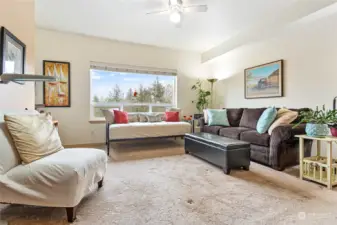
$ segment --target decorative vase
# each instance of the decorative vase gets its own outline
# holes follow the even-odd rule
[[[316,124],[308,123],[305,130],[307,135],[313,137],[323,137],[329,135],[329,128],[327,124]]]
[[[335,137],[337,137],[337,128],[333,127],[330,127],[331,135]]]

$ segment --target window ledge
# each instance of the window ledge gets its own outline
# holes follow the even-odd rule
[[[92,119],[88,121],[90,122],[88,123],[93,124],[105,124],[106,123],[105,119]]]

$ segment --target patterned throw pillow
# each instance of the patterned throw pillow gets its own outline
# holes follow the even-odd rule
[[[211,126],[230,126],[227,116],[227,110],[225,109],[207,109],[208,121],[208,125]]]
[[[147,122],[160,122],[162,121],[162,117],[164,117],[160,114],[155,114],[157,115],[146,115],[147,119]]]
[[[128,122],[131,123],[135,122],[139,122],[139,118],[138,114],[128,114]]]
[[[268,129],[275,120],[275,119],[277,115],[277,111],[275,107],[270,107],[266,109],[265,109],[261,116],[260,117],[258,121],[256,129],[258,133],[262,134],[267,132]]]
[[[139,114],[138,117],[139,122],[148,122],[148,120],[147,115],[141,114]]]

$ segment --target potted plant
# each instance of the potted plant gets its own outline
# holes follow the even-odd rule
[[[302,123],[306,123],[306,127],[305,131],[308,136],[317,137],[321,137],[329,135],[329,128],[328,124],[332,124],[331,126],[337,125],[337,117],[336,110],[326,110],[325,105],[323,105],[322,109],[316,108],[315,110],[303,111],[300,114],[301,121],[297,124],[294,126],[297,126]]]
[[[207,108],[207,107],[209,103],[209,97],[211,94],[211,92],[209,91],[204,90],[202,87],[202,83],[199,79],[196,84],[192,86],[192,88],[191,89],[196,91],[197,93],[196,108],[198,109],[199,113],[202,113],[203,109]]]
[[[328,124],[332,136],[337,137],[337,110],[333,109],[335,110],[331,110],[331,112],[330,112],[332,115],[330,120]]]

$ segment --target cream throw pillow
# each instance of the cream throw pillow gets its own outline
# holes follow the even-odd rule
[[[49,116],[45,115],[5,115],[4,119],[8,128],[20,157],[24,163],[29,163],[54,153],[63,149],[63,148],[57,129],[53,124]]]
[[[207,109],[204,109],[203,111],[205,124],[208,124],[208,116]]]
[[[287,125],[294,121],[298,116],[298,112],[293,111],[283,108],[282,108],[278,110],[276,119],[275,120],[271,126],[270,126],[268,130],[268,134],[271,135],[273,130],[278,126]]]

